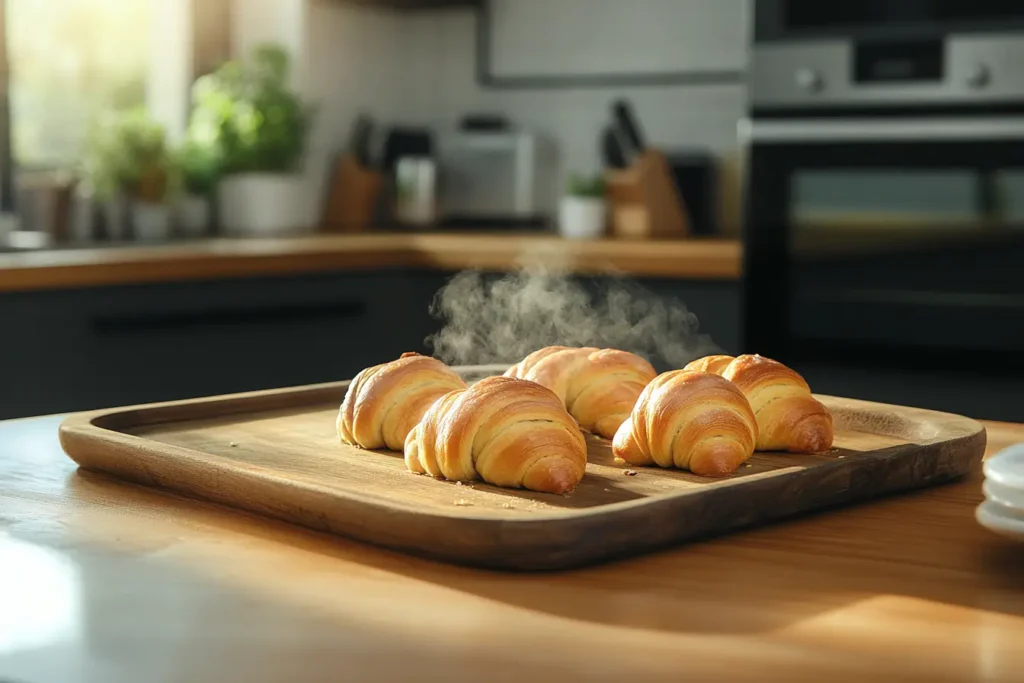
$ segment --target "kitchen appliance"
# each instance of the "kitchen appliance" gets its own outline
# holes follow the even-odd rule
[[[752,52],[749,114],[738,127],[747,157],[745,220],[745,346],[795,365],[814,360],[885,365],[1007,370],[1021,366],[1024,332],[1024,108],[1024,3],[1001,0],[875,0],[853,3],[825,3],[814,0],[758,0],[755,9],[755,40]]]
[[[443,133],[438,136],[438,202],[439,220],[443,225],[496,226],[535,226],[547,223],[547,215],[555,206],[560,188],[554,151],[541,137],[530,131],[511,129],[506,131],[473,131],[461,130]]]

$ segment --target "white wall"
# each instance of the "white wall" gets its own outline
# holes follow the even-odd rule
[[[475,78],[475,13],[467,9],[403,13],[306,0],[234,0],[243,17],[237,19],[236,46],[273,38],[295,48],[301,67],[304,93],[319,107],[307,172],[310,191],[310,221],[317,215],[330,156],[342,146],[354,115],[362,109],[382,122],[451,127],[467,112],[503,113],[515,123],[533,129],[558,144],[559,178],[570,170],[593,171],[599,169],[598,135],[609,118],[609,101],[624,96],[632,100],[650,144],[668,149],[702,146],[722,155],[735,149],[736,121],[744,112],[746,92],[742,85],[589,88],[524,90],[481,88]],[[688,45],[681,53],[674,31],[661,31],[648,47],[652,54],[663,54],[669,64],[685,52],[716,54],[712,66],[731,67],[745,62],[746,29],[723,32],[722,24],[745,12],[747,0],[669,0],[702,8],[691,15],[691,25],[680,27],[678,40],[705,41],[705,45]],[[619,17],[614,11],[590,13],[587,18],[595,32],[612,30]],[[501,50],[507,63],[514,61],[515,42],[504,36]],[[623,0],[584,0],[596,7]],[[541,60],[552,64],[560,55],[550,53]],[[547,3],[568,2],[579,4],[582,0],[543,0]],[[534,56],[517,64],[538,63]],[[494,0],[499,3],[517,3],[525,0]],[[558,28],[547,28],[548,35],[558,35]],[[560,20],[573,22],[576,12]],[[533,42],[522,49],[537,50]],[[521,12],[515,21],[524,22]]]

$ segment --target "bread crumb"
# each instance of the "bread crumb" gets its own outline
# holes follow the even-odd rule
[[[501,506],[505,509],[513,509],[513,505],[509,502],[506,502]]]
[[[838,459],[842,459],[846,457],[844,455],[840,455],[839,454]]]
[[[230,447],[236,447],[239,445],[238,442],[232,441],[229,444]]]
[[[463,482],[461,481],[456,481],[456,486],[463,486]]]
[[[748,464],[750,463],[746,464],[745,463],[745,467],[749,468],[752,467],[752,464]]]
[[[638,472],[635,470],[629,469],[627,469],[622,472],[626,476],[637,476]]]
[[[473,504],[472,503],[464,499],[458,499],[454,501],[454,505],[459,506],[470,506]]]

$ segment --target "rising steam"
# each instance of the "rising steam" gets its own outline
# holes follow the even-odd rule
[[[550,345],[589,346],[620,349],[640,354],[659,367],[681,367],[697,357],[720,351],[707,335],[699,334],[697,318],[679,301],[658,296],[634,282],[614,277],[598,287],[588,286],[560,272],[533,265],[506,277],[489,276],[476,272],[465,272],[455,276],[435,297],[431,313],[445,321],[444,329],[427,339],[437,357],[451,364],[514,363],[534,350]]]

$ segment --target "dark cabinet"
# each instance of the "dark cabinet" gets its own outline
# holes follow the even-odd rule
[[[368,274],[178,284],[16,294],[0,297],[0,357],[4,367],[0,405],[0,418],[79,410],[328,381],[350,377],[363,367],[409,351],[425,351],[423,340],[432,329],[428,310],[430,298],[442,280],[438,276],[384,272]]]
[[[359,274],[335,274],[6,294],[0,297],[0,419],[214,395],[352,378],[362,368],[395,358],[405,351],[432,352],[424,340],[441,326],[428,312],[435,294],[447,281],[449,273],[393,270]],[[738,352],[739,322],[738,284],[648,280],[642,282],[652,297],[682,302],[700,321],[701,327],[723,350]],[[599,292],[615,284],[602,278],[581,278]]]

